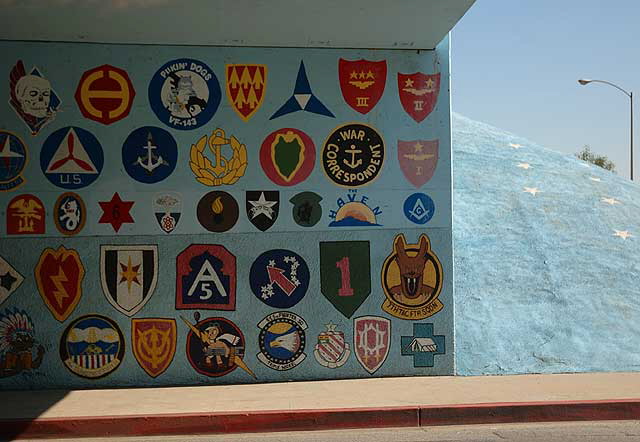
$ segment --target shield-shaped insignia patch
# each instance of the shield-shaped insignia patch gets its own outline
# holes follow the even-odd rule
[[[132,319],[131,336],[133,352],[138,363],[145,371],[150,376],[154,378],[163,373],[170,365],[175,355],[177,338],[176,325],[175,319],[155,318],[146,318],[144,319]]]
[[[226,67],[226,88],[227,96],[231,105],[236,112],[246,123],[253,115],[261,106],[265,96],[267,73],[267,69],[266,65],[258,64],[228,64]]]
[[[398,140],[398,158],[401,170],[409,182],[417,188],[428,182],[433,176],[437,166],[439,149],[439,140],[416,140],[408,141]]]
[[[344,332],[335,330],[337,325],[330,323],[326,325],[327,330],[322,332],[318,335],[318,342],[314,349],[314,355],[318,363],[323,366],[329,368],[337,368],[343,366],[349,358],[351,351],[349,344],[345,340]]]
[[[176,227],[181,215],[182,201],[180,194],[173,192],[157,193],[152,200],[154,214],[159,226],[166,233],[172,233]]]
[[[339,59],[339,77],[342,94],[345,100],[353,109],[362,114],[366,114],[375,106],[382,96],[385,88],[387,71],[386,61],[379,61],[375,62],[362,59],[361,60],[351,61]]]
[[[101,282],[104,294],[111,305],[126,316],[133,316],[142,308],[153,294],[157,284],[158,270],[158,252],[157,245],[103,245],[99,248],[101,252],[100,263]]]
[[[362,316],[354,319],[354,340],[355,352],[357,359],[360,363],[370,374],[373,374],[382,366],[388,355],[390,347],[391,321],[385,318],[374,316]]]
[[[349,319],[369,295],[371,291],[370,252],[370,245],[368,241],[336,241],[334,242],[320,242],[320,260],[321,292],[333,305],[341,313]]]
[[[413,74],[406,74],[398,73],[398,88],[400,100],[404,109],[415,121],[419,123],[425,119],[432,111],[435,107],[440,89],[440,81],[441,77],[440,73],[429,75],[418,72]]]
[[[278,216],[279,208],[279,191],[246,191],[246,211],[250,222],[261,231],[266,231],[274,224]]]
[[[40,295],[54,317],[61,322],[65,321],[78,304],[82,293],[82,282],[85,271],[77,251],[60,246],[57,250],[46,248],[41,255],[35,269],[35,277]]]

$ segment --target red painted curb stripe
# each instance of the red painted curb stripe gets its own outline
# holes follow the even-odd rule
[[[497,403],[341,409],[206,413],[55,418],[46,418],[31,420],[14,420],[0,421],[0,438],[53,438],[76,437],[135,436],[293,431],[362,428],[405,427],[496,423],[577,421],[586,420],[640,420],[640,399],[624,400],[510,403]]]

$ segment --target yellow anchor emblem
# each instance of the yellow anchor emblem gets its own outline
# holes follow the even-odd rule
[[[190,152],[190,167],[199,182],[208,186],[217,186],[234,184],[238,179],[244,175],[247,165],[247,157],[246,146],[238,141],[234,136],[227,138],[223,129],[218,128],[212,132],[210,137],[204,136],[199,139],[196,144],[192,144]],[[203,154],[208,144],[215,160],[215,165]],[[231,160],[224,156],[222,150],[224,146],[229,146],[233,152]]]

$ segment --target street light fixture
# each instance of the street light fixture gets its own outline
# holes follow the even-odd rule
[[[625,94],[630,100],[630,177],[633,182],[633,171],[634,167],[633,154],[633,93],[629,92],[615,84],[607,81],[601,80],[583,79],[579,79],[578,81],[582,86],[586,85],[590,83],[601,83],[606,84],[615,88],[619,90]]]

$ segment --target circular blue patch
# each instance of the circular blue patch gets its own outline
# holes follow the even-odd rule
[[[169,176],[176,168],[178,152],[176,141],[168,131],[157,127],[145,126],[132,131],[123,144],[122,151],[122,157],[123,165],[127,173],[136,181],[149,184],[160,182]]]
[[[435,205],[432,199],[428,195],[421,193],[414,193],[405,200],[403,208],[405,216],[411,221],[416,224],[426,224],[433,216],[435,212]]]
[[[102,148],[95,136],[86,130],[70,126],[54,131],[43,143],[40,156],[40,164],[42,172],[51,183],[59,187],[67,189],[78,189],[88,186],[98,178],[104,165],[104,158]]]
[[[310,276],[308,266],[301,256],[291,251],[282,249],[275,249],[263,253],[253,262],[250,272],[250,286],[255,296],[267,305],[276,308],[289,308],[297,304],[305,295],[308,288]]]
[[[0,131],[0,191],[12,190],[20,186],[24,181],[21,175],[27,163],[27,152],[26,145],[15,135],[6,131]]]
[[[169,61],[157,71],[150,82],[148,91],[150,106],[161,121],[171,128],[182,130],[189,130],[197,128],[207,123],[216,112],[221,100],[221,90],[217,77],[210,67],[198,60],[184,58]]]

